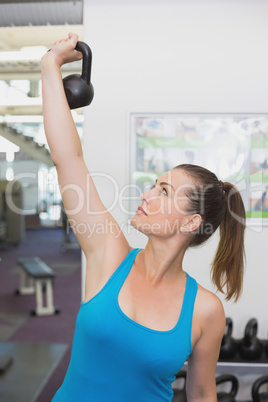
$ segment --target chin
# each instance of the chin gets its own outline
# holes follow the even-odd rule
[[[168,239],[173,236],[178,234],[178,222],[174,222],[162,221],[159,222],[155,221],[153,222],[149,220],[142,218],[148,218],[143,215],[135,214],[130,221],[131,226],[138,231],[143,234],[147,236],[151,236],[164,239]]]
[[[138,223],[137,215],[135,215],[131,218],[130,222],[131,226],[137,229],[138,229],[138,228],[140,225],[139,221]]]
[[[143,217],[147,218],[143,215],[136,215],[132,217],[130,223],[132,227],[141,233],[147,236],[154,234],[152,230],[151,224],[141,218]]]
[[[146,234],[147,233],[143,230],[143,226],[144,222],[142,222],[142,219],[138,219],[142,216],[140,215],[135,214],[131,219],[130,222],[131,226],[135,229],[142,233]]]

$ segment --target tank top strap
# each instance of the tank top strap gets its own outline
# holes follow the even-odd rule
[[[122,263],[118,270],[117,280],[119,287],[122,285],[129,273],[131,269],[137,254],[139,254],[137,253],[143,249],[140,248],[133,248],[128,254],[125,259]]]
[[[187,277],[187,281],[186,286],[185,295],[183,303],[183,314],[187,314],[185,315],[191,319],[192,319],[193,309],[194,311],[194,305],[196,297],[198,286],[196,280],[193,278],[187,273],[186,272]]]
[[[198,285],[195,279],[191,277],[188,273],[186,273],[187,277],[186,287],[185,292],[182,309],[181,312],[181,318],[183,321],[183,325],[185,329],[185,331],[188,331],[188,337],[190,344],[190,349],[192,350],[191,340],[192,324],[192,320],[194,308],[195,301],[198,288]]]

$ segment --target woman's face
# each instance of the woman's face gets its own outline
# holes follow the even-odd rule
[[[186,195],[186,190],[194,187],[192,180],[182,169],[174,169],[161,175],[154,184],[151,189],[142,194],[141,199],[141,203],[131,221],[133,227],[145,234],[165,237],[169,237],[180,232],[181,226],[187,219],[188,213],[189,201]]]

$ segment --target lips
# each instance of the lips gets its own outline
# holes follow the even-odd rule
[[[140,213],[145,215],[146,217],[147,215],[147,214],[141,206],[139,206],[138,209],[139,212],[140,210]]]

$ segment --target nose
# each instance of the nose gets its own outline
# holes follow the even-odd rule
[[[146,202],[148,205],[148,202],[151,200],[149,199],[155,198],[156,194],[155,193],[155,187],[153,187],[141,194],[141,200]]]
[[[142,202],[145,201],[146,203],[145,193],[142,193],[140,197]]]
[[[148,199],[147,195],[148,191],[147,191],[141,194],[141,201],[147,203],[147,199]]]

